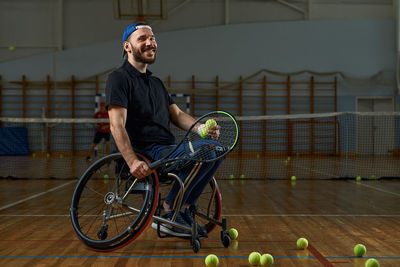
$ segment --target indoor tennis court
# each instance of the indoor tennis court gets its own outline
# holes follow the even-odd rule
[[[206,256],[216,254],[220,266],[251,266],[249,253],[271,254],[274,266],[400,266],[400,125],[398,71],[399,38],[398,31],[400,8],[397,0],[345,0],[339,1],[309,0],[250,1],[126,0],[76,1],[30,1],[0,1],[0,14],[4,19],[0,26],[0,180],[0,263],[6,266],[206,266]],[[109,119],[95,116],[109,101],[106,95],[107,78],[123,64],[121,38],[126,26],[139,22],[150,26],[157,39],[157,61],[147,67],[163,84],[174,104],[195,119],[214,111],[230,113],[237,129],[234,146],[222,145],[223,161],[201,194],[192,215],[196,220],[189,230],[191,237],[180,238],[160,233],[160,226],[164,221],[163,202],[174,185],[180,184],[174,171],[161,172],[169,163],[143,179],[137,179],[123,157],[114,138],[93,141],[99,126],[109,125]],[[195,157],[197,150],[189,140],[188,162],[201,166],[201,159]],[[187,138],[184,131],[169,123],[177,142]],[[219,139],[223,138],[226,120],[215,117]],[[358,256],[353,249],[360,243],[367,249]],[[298,238],[307,238],[308,244],[300,249],[298,245]],[[207,237],[199,235],[197,226],[204,227]],[[140,159],[145,161],[151,156],[137,151]],[[204,140],[210,138],[196,131],[197,138]],[[178,201],[183,198],[184,188],[180,189]],[[25,32],[24,39],[12,32]],[[237,238],[230,231],[231,227],[238,231]],[[254,266],[263,266],[255,260]]]

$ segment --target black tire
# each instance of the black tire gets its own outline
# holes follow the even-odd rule
[[[196,253],[200,250],[201,246],[201,244],[199,240],[197,239],[196,239],[192,242],[191,246],[192,244],[192,249],[194,253]]]
[[[150,222],[157,206],[158,198],[158,178],[155,172],[149,176],[143,179],[137,180],[131,175],[127,166],[120,153],[115,153],[106,156],[97,161],[87,169],[78,182],[75,188],[70,209],[70,216],[73,227],[79,239],[87,246],[91,249],[98,251],[111,251],[122,247],[128,244],[137,238]],[[138,154],[143,160],[147,159]],[[137,182],[132,186],[135,180]]]

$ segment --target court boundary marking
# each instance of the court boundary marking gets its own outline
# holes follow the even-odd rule
[[[29,200],[39,197],[43,195],[57,190],[70,184],[75,183],[76,183],[76,180],[72,180],[74,181],[71,181],[55,187],[51,189],[44,191],[17,201],[0,207],[0,211],[4,210],[11,207],[15,206]]]

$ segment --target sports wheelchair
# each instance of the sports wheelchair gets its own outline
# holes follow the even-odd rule
[[[227,229],[227,219],[220,220],[221,214],[221,195],[216,181],[213,177],[197,201],[196,207],[190,206],[191,215],[195,218],[195,222],[190,228],[174,221],[178,211],[174,215],[172,221],[161,217],[162,199],[162,191],[169,192],[168,188],[175,182],[180,184],[180,201],[182,200],[184,185],[178,176],[164,168],[159,168],[150,175],[142,179],[137,179],[131,175],[128,167],[120,153],[114,153],[106,156],[93,163],[84,173],[77,183],[73,195],[70,210],[70,216],[73,227],[79,239],[90,249],[103,252],[116,250],[127,245],[133,241],[145,230],[149,223],[153,220],[157,223],[157,233],[160,238],[170,237],[160,232],[160,223],[171,225],[190,232],[191,236],[186,238],[190,240],[190,245],[196,254],[201,247],[200,239],[197,230],[197,223],[209,233],[218,225],[222,228],[220,235],[221,241],[224,247],[228,247],[232,240]],[[136,153],[140,159],[150,163],[149,157]]]

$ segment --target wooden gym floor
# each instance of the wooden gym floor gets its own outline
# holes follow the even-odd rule
[[[276,260],[274,266],[363,266],[368,258],[374,257],[384,266],[400,266],[400,180],[382,180],[357,182],[349,180],[298,180],[294,183],[283,180],[218,180],[223,199],[223,216],[227,218],[229,227],[235,227],[239,233],[239,238],[230,248],[224,248],[219,239],[219,228],[215,229],[206,240],[202,240],[202,247],[198,254],[193,253],[188,241],[174,238],[159,239],[154,230],[149,226],[138,239],[122,249],[108,253],[100,253],[89,250],[75,236],[69,218],[69,207],[76,180],[18,180],[2,179],[0,183],[0,265],[5,266],[177,266],[204,266],[204,257],[211,253],[216,254],[220,260],[220,266],[249,266],[247,258],[250,252],[255,251],[272,254]],[[353,247],[358,243],[365,244],[368,253],[362,258],[353,257]],[[310,242],[307,250],[296,250],[296,239],[305,236]]]

